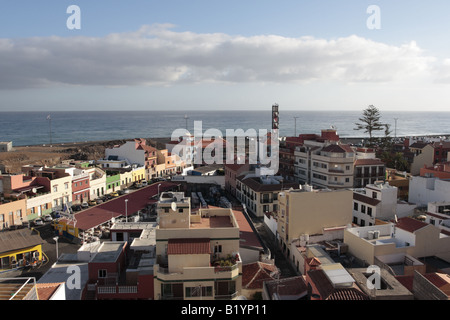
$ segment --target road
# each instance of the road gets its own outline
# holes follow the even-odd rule
[[[263,221],[254,219],[253,222],[258,233],[267,247],[270,249],[273,260],[274,259],[276,267],[280,270],[282,278],[290,277],[298,275],[294,268],[279,248],[277,243],[275,237],[269,229],[265,226]]]

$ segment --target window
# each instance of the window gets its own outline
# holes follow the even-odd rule
[[[372,197],[373,199],[377,199],[377,193],[376,192],[372,192]]]
[[[99,269],[98,272],[98,278],[106,278],[107,274],[107,270],[103,269]]]
[[[358,211],[358,203],[355,202],[354,204],[354,208],[352,208],[356,211]]]
[[[361,211],[362,213],[366,213],[366,206],[365,205],[361,205]]]
[[[372,217],[372,209],[373,208],[369,207],[367,209],[367,214]]]
[[[179,213],[183,213],[183,208],[179,208],[178,211]]]
[[[222,245],[215,245],[214,248],[214,253],[221,253],[222,251]]]
[[[197,297],[212,296],[213,289],[212,286],[197,286],[195,287],[186,287],[185,290],[185,296],[188,297]]]
[[[57,186],[53,186],[53,192],[57,192]]]

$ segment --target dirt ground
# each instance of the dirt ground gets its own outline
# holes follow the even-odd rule
[[[103,158],[105,154],[105,148],[108,148],[125,143],[128,140],[111,140],[109,141],[103,141],[81,142],[47,145],[23,146],[19,146],[13,147],[13,150],[9,152],[0,152],[0,169],[2,172],[17,173],[21,171],[21,166],[28,165],[40,165],[53,166],[59,164],[64,160],[95,160]],[[164,138],[159,139],[151,139],[150,142],[152,145],[163,144]]]

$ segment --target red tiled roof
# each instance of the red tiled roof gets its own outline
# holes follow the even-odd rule
[[[245,265],[243,265],[242,270],[242,287],[246,289],[263,289],[263,282],[270,280],[275,280],[270,274],[278,271],[277,267],[272,264],[263,263],[258,261],[257,262]]]
[[[326,152],[341,153],[350,152],[354,152],[354,151],[349,145],[341,144],[332,144],[323,148],[322,151]]]
[[[412,233],[424,227],[428,226],[428,224],[424,222],[408,217],[404,217],[399,219],[398,218],[398,222],[395,226],[399,228]]]
[[[181,254],[210,254],[211,250],[210,239],[204,238],[191,239],[187,238],[188,239],[169,239],[168,244],[167,254],[169,255],[174,254],[172,255]]]
[[[162,182],[160,183],[156,183],[138,190],[111,200],[102,204],[98,205],[75,214],[76,222],[76,227],[81,230],[88,230],[111,220],[112,217],[116,218],[120,216],[125,216],[125,199],[129,200],[127,204],[127,213],[130,215],[146,207],[149,203],[157,201],[155,200],[150,200],[151,197],[158,194],[158,184],[161,184],[159,191],[162,192],[166,191],[178,185],[171,182]],[[73,225],[73,223],[69,223],[69,225]],[[64,218],[59,220],[65,220]]]
[[[62,284],[64,284],[64,282],[60,282],[62,283],[37,283],[36,286],[37,291],[39,300],[49,300],[56,291],[60,286]]]
[[[326,300],[350,300],[354,301],[359,300],[369,300],[368,296],[361,291],[356,288],[338,288],[340,289],[335,289],[335,291],[329,296],[328,296]]]
[[[355,166],[361,165],[385,165],[385,163],[379,159],[375,158],[376,159],[357,159],[354,163]]]

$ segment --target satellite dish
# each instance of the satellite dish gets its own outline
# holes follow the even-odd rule
[[[37,192],[37,189],[36,188],[32,188],[32,192],[35,193]]]
[[[177,204],[174,202],[172,202],[171,205],[171,209],[174,211],[176,211],[177,207]]]
[[[111,222],[114,223],[115,223],[115,219],[116,218],[112,217]]]

